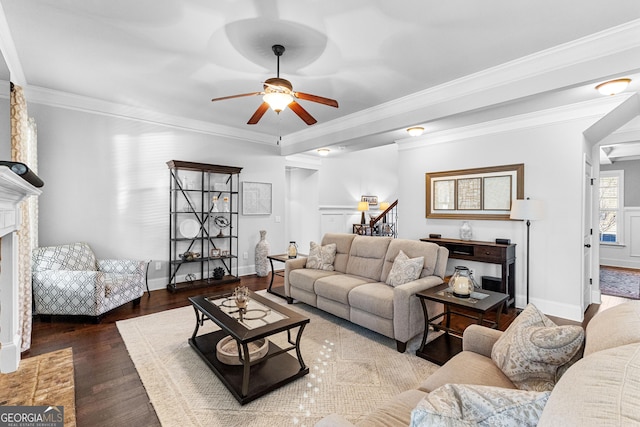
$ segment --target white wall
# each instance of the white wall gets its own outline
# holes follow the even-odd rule
[[[287,160],[278,154],[277,147],[223,139],[200,133],[115,117],[65,109],[32,103],[28,109],[38,124],[39,175],[45,182],[40,202],[40,245],[52,245],[78,241],[87,241],[100,258],[117,257],[153,260],[149,275],[151,289],[159,289],[166,285],[168,250],[169,172],[166,162],[173,159],[243,167],[239,181],[273,182],[273,212],[267,216],[239,216],[239,271],[241,275],[254,273],[255,246],[259,239],[259,230],[265,229],[273,253],[285,251],[290,240],[297,240],[301,253],[308,251],[309,241],[321,239],[319,204],[324,193],[325,203],[345,205],[352,216],[361,194],[372,194],[395,199],[397,184],[397,151],[393,146],[325,159],[310,168],[286,168]],[[155,261],[162,261],[161,270],[155,271]]]
[[[400,199],[399,212],[403,225],[400,229],[400,237],[414,239],[425,237],[430,233],[440,233],[444,237],[459,238],[460,220],[425,219],[425,173],[521,163],[525,163],[525,197],[542,200],[545,206],[545,218],[531,224],[530,301],[549,314],[577,320],[582,319],[580,277],[582,248],[581,229],[582,132],[594,121],[585,119],[463,139],[450,136],[451,142],[428,145],[428,137],[424,146],[408,145],[400,150],[399,157]],[[517,244],[516,279],[517,306],[523,307],[525,299],[525,266],[526,226],[520,221],[489,221],[471,220],[475,240],[492,241],[496,238],[507,238]],[[452,272],[455,265],[461,264],[476,269],[477,279],[484,275],[500,277],[499,266],[450,259],[447,272]]]
[[[457,238],[460,220],[425,220],[425,173],[518,163],[525,163],[525,195],[545,202],[547,216],[531,225],[531,301],[549,314],[577,320],[582,317],[580,271],[582,248],[581,236],[582,132],[595,119],[583,119],[464,138],[450,134],[448,143],[427,145],[406,144],[399,147],[395,144],[354,153],[338,153],[322,160],[317,172],[290,171],[287,185],[286,159],[278,155],[276,147],[258,145],[119,118],[30,104],[28,109],[38,122],[40,176],[46,181],[40,201],[40,244],[45,245],[81,240],[89,242],[100,257],[123,257],[166,261],[168,257],[168,193],[169,173],[165,161],[177,159],[244,167],[240,181],[273,182],[273,213],[269,216],[240,216],[240,274],[254,273],[254,248],[259,238],[259,230],[265,229],[273,252],[283,252],[289,240],[297,240],[303,253],[308,247],[307,239],[320,238],[327,223],[325,214],[334,213],[343,221],[339,226],[348,231],[351,223],[360,221],[356,207],[361,195],[377,195],[381,201],[399,199],[399,237],[415,239],[434,233]],[[474,239],[493,241],[496,237],[509,238],[517,245],[517,298],[519,307],[524,303],[525,228],[523,223],[512,221],[472,221]],[[166,268],[164,264],[162,271],[151,271],[152,286],[158,288],[166,285]],[[499,276],[498,266],[467,265],[476,269],[478,278],[483,275]],[[304,189],[316,187],[317,195],[309,194]],[[459,262],[450,260],[449,271]],[[249,259],[241,259],[245,251]],[[276,215],[284,221],[275,222]]]
[[[362,195],[373,195],[378,196],[379,201],[392,201],[396,199],[399,180],[397,175],[398,165],[398,156],[396,144],[392,144],[384,146],[355,152],[341,154],[338,152],[323,159],[320,173],[319,192],[319,206],[339,206],[350,207],[355,211]]]
[[[352,224],[361,222],[361,213],[356,210],[362,195],[369,195],[378,196],[378,201],[395,201],[398,197],[399,178],[398,173],[398,153],[396,143],[385,146],[349,153],[331,155],[323,159],[320,171],[319,192],[319,206],[321,214],[321,234],[328,232],[352,232]],[[370,214],[377,215],[379,210],[372,210],[366,214],[367,221]]]
[[[267,230],[267,239],[274,248],[287,248],[283,222],[275,223],[275,216],[284,217],[285,160],[277,154],[276,147],[246,143],[236,140],[224,140],[208,135],[124,119],[29,103],[29,114],[35,118],[38,126],[39,174],[45,183],[40,201],[40,245],[52,245],[80,241],[88,242],[100,258],[116,257],[158,260],[162,261],[162,270],[155,271],[153,262],[150,271],[150,284],[153,289],[166,286],[168,250],[169,172],[166,162],[171,159],[243,167],[239,181],[273,182],[273,213],[269,216],[239,216],[239,274],[254,274],[254,251],[261,229]],[[247,259],[241,257],[246,251]]]
[[[299,252],[307,254],[309,250],[309,241],[319,242],[321,238],[318,199],[319,177],[319,173],[317,169],[294,168],[287,168],[287,178],[289,191],[288,200],[286,204],[287,214],[286,218],[287,238],[287,242],[293,240],[298,244]],[[282,253],[287,248],[280,248]]]

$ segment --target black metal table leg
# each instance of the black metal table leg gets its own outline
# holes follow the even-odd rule
[[[302,324],[299,328],[296,339],[295,345],[297,357],[301,367],[301,371],[307,368],[303,360],[300,347],[300,343],[302,335],[302,333],[306,325],[307,324]]]
[[[267,290],[270,294],[272,291],[272,286],[274,281],[275,271],[273,261],[273,259],[269,258],[270,263],[271,267],[271,276],[270,283],[267,289]]]
[[[423,336],[420,347],[419,346],[419,351],[424,351],[424,348],[426,344],[428,337],[429,322],[428,321],[429,317],[428,316],[428,312],[426,304],[426,302],[423,298],[419,298],[423,312],[425,325],[424,327]]]

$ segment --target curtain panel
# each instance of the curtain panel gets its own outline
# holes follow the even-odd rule
[[[38,198],[31,197],[21,203],[21,223],[18,233],[18,265],[19,299],[20,306],[19,315],[19,321],[22,340],[21,351],[27,351],[31,345],[32,317],[32,285],[31,272],[32,250],[36,248],[38,244],[37,240],[38,234]],[[11,121],[11,160],[27,164],[37,174],[37,130],[34,118],[28,118],[27,104],[21,87],[11,83],[10,109]]]

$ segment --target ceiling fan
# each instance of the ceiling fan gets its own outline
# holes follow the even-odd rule
[[[285,50],[284,46],[276,44],[271,47],[277,58],[277,77],[267,79],[263,84],[264,90],[261,92],[255,92],[235,95],[211,99],[217,101],[241,97],[263,95],[263,102],[251,117],[247,124],[257,124],[267,110],[271,108],[278,114],[288,106],[297,115],[308,125],[316,124],[317,120],[310,115],[295,99],[295,98],[314,102],[338,108],[338,102],[335,100],[310,94],[299,92],[294,92],[292,84],[287,80],[279,77],[279,60]]]

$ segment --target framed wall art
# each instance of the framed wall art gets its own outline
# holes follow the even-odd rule
[[[509,219],[511,203],[514,199],[524,199],[524,164],[509,165],[471,169],[426,173],[426,218],[475,219],[505,220]]]
[[[372,196],[364,195],[362,196],[361,197],[361,202],[368,202],[370,208],[378,205],[378,197],[376,196]]]
[[[272,212],[272,183],[248,182],[242,182],[242,215],[270,215]]]

